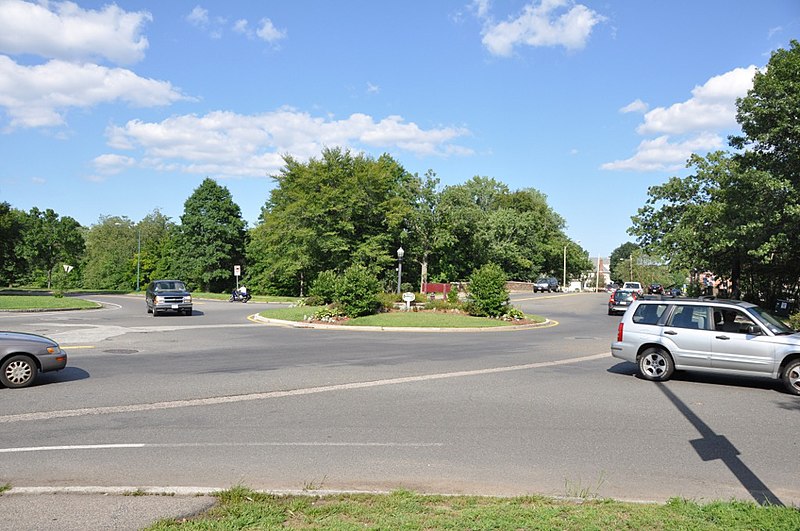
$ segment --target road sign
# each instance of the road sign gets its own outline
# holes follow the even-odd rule
[[[241,266],[239,265],[234,265],[234,275],[237,277],[241,276]]]

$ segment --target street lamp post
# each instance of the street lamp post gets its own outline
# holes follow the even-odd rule
[[[397,290],[398,295],[401,291],[402,264],[402,260],[405,252],[403,248],[399,247],[397,251],[398,263],[398,271]]]
[[[563,252],[563,272],[562,285],[562,289],[566,289],[566,255],[567,245],[564,245]]]
[[[137,275],[136,292],[140,291],[140,268],[141,258],[140,260],[141,252],[141,227],[138,227],[137,248]]]

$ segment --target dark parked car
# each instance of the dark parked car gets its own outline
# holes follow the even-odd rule
[[[57,342],[43,336],[32,334],[16,332],[0,332],[0,383],[4,386],[10,388],[21,388],[30,385],[35,379],[39,372],[57,371],[64,368],[67,363],[67,354],[61,350]]]
[[[617,313],[624,313],[627,309],[638,297],[638,292],[631,290],[619,289],[612,293],[608,302],[608,315],[613,315]]]
[[[534,292],[544,291],[551,292],[560,290],[559,284],[557,279],[553,277],[544,277],[539,279],[534,283],[533,288]]]
[[[152,313],[154,317],[158,315],[158,313],[170,311],[192,315],[192,297],[183,281],[176,280],[157,280],[149,283],[147,287],[145,296],[146,300],[147,312]]]
[[[657,283],[654,283],[649,285],[648,289],[648,293],[651,294],[664,294],[664,289],[662,285]]]

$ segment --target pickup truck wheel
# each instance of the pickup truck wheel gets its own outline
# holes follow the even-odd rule
[[[788,364],[783,374],[783,378],[786,389],[792,394],[796,395],[800,395],[800,359],[796,359]]]
[[[17,355],[9,358],[4,362],[0,368],[0,381],[6,388],[21,388],[31,384],[37,373],[37,366],[31,358],[25,355]]]
[[[674,363],[670,355],[662,349],[653,347],[646,350],[642,353],[638,359],[638,366],[639,372],[643,378],[653,381],[664,381],[669,379],[674,371]]]

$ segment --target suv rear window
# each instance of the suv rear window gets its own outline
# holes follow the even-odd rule
[[[632,322],[639,324],[645,324],[656,325],[667,308],[667,304],[640,304],[636,309],[632,317]]]

